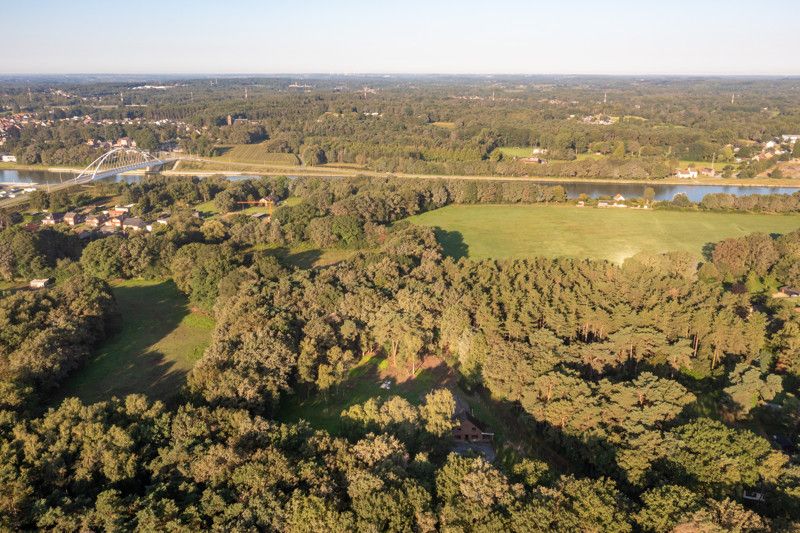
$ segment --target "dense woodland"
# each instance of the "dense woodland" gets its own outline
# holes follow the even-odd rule
[[[751,177],[770,170],[776,162],[800,155],[800,147],[786,146],[786,153],[767,161],[749,161],[762,144],[784,134],[800,134],[800,110],[796,80],[788,79],[561,78],[527,76],[486,79],[465,77],[308,79],[299,84],[287,79],[236,79],[162,80],[155,82],[162,89],[143,89],[141,81],[65,83],[51,79],[0,82],[0,117],[28,113],[47,124],[7,129],[4,150],[14,153],[22,164],[86,164],[103,150],[86,145],[88,140],[113,142],[126,135],[146,150],[178,145],[190,153],[210,157],[225,145],[261,143],[264,154],[297,154],[306,165],[346,164],[376,171],[453,175],[527,175],[639,179],[668,177],[680,160],[727,163],[723,176]],[[546,165],[524,163],[497,149],[506,146],[545,150]],[[584,159],[578,156],[595,154],[603,157]]]
[[[800,523],[800,470],[792,443],[797,443],[800,420],[800,315],[789,300],[768,297],[775,286],[800,286],[800,231],[781,236],[753,235],[709,244],[702,262],[687,253],[640,254],[621,264],[575,259],[455,260],[444,256],[433,230],[402,223],[404,217],[454,203],[565,202],[564,189],[531,183],[454,180],[341,179],[175,180],[149,176],[136,184],[107,184],[98,193],[121,195],[146,220],[168,212],[170,223],[156,231],[81,241],[63,227],[30,231],[9,217],[0,235],[0,275],[9,280],[52,275],[56,284],[46,290],[11,292],[0,299],[0,521],[7,529],[370,531],[673,531],[795,531]],[[179,405],[169,407],[137,395],[86,405],[73,398],[53,406],[47,399],[88,360],[94,347],[113,334],[121,317],[107,282],[134,277],[171,278],[193,303],[217,320],[211,344],[190,374]],[[280,420],[278,404],[293,395],[328,394],[345,385],[355,365],[371,355],[384,357],[398,372],[413,375],[427,355],[437,355],[457,374],[460,385],[513,417],[515,434],[534,445],[516,450],[511,446],[496,462],[449,452],[456,400],[449,389],[432,389],[417,405],[397,396],[366,401],[341,413],[341,434]],[[797,212],[798,196],[736,198],[716,195],[695,206],[677,199],[659,208]],[[353,257],[330,266],[300,269],[269,252],[277,246],[308,243],[355,250]],[[276,208],[269,225],[242,214],[205,220],[193,215],[193,205],[211,201],[222,213],[235,209],[236,202],[269,195],[301,201]],[[85,202],[82,193],[38,199],[44,204]],[[743,499],[745,490],[766,495],[760,503]]]

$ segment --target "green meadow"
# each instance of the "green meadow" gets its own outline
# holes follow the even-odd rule
[[[662,252],[683,250],[693,253],[700,258],[704,244],[751,233],[784,233],[800,228],[800,215],[780,215],[652,210],[579,208],[573,205],[454,205],[409,218],[412,223],[434,227],[446,253],[454,257],[484,258],[515,258],[536,256],[604,259],[619,263],[641,251]]]
[[[95,402],[134,393],[145,394],[149,399],[170,402],[177,398],[188,373],[209,344],[214,323],[208,315],[190,308],[186,299],[178,290],[172,281],[129,280],[115,284],[113,290],[121,314],[121,329],[99,347],[93,357],[69,379],[60,392],[59,399],[75,395],[85,402]]]

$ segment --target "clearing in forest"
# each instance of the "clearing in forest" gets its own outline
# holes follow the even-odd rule
[[[753,233],[785,233],[800,228],[800,215],[781,215],[653,210],[579,208],[571,205],[453,205],[409,218],[413,223],[437,228],[437,235],[447,254],[453,257],[486,258],[517,258],[538,256],[604,259],[618,263],[642,251],[660,253],[679,250],[694,253],[700,258],[705,244]]]
[[[178,396],[189,371],[209,344],[214,321],[206,314],[190,309],[187,299],[180,293],[172,281],[129,280],[114,285],[113,289],[121,316],[121,329],[98,348],[94,356],[66,382],[57,400],[75,395],[85,402],[94,402],[141,392],[152,400],[172,401]]]

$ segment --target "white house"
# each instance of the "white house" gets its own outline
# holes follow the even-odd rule
[[[800,138],[800,134],[785,134],[781,136],[784,143],[785,142],[792,144],[796,143]]]
[[[676,171],[676,177],[684,179],[693,179],[698,177],[698,171],[692,168],[688,168],[685,170],[680,170]]]
[[[4,162],[5,163],[15,163],[18,161],[17,160],[16,156],[7,154],[2,154],[0,157],[0,161]]]

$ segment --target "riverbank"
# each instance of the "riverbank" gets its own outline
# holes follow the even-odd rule
[[[194,158],[190,160],[179,160],[173,169],[162,171],[163,176],[208,176],[222,174],[233,176],[244,175],[279,175],[333,177],[353,177],[357,176],[384,177],[389,176],[410,179],[447,179],[509,181],[527,181],[554,184],[560,182],[569,183],[647,185],[725,186],[736,187],[800,188],[800,179],[758,177],[746,179],[711,177],[700,177],[693,179],[668,178],[639,180],[632,179],[564,177],[552,176],[513,176],[491,175],[445,175],[379,172],[365,169],[332,165],[310,166],[292,166],[220,161],[209,158]],[[48,167],[41,165],[24,165],[12,163],[2,163],[0,170],[28,171],[78,174],[84,169],[75,167]],[[125,173],[124,175],[145,175],[145,169]]]

